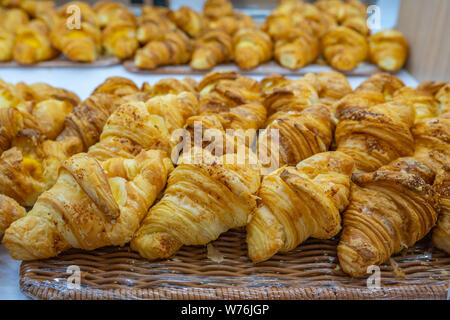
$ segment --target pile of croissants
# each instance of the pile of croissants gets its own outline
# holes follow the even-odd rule
[[[133,59],[136,66],[143,69],[153,69],[163,65],[189,64],[195,70],[208,70],[221,63],[235,61],[241,69],[251,69],[274,58],[281,66],[294,70],[315,62],[326,63],[339,71],[350,71],[364,61],[371,61],[386,71],[396,71],[404,65],[409,51],[407,40],[400,32],[393,30],[384,30],[372,35],[366,21],[366,6],[358,0],[320,0],[312,4],[296,0],[282,0],[259,28],[251,17],[235,10],[229,0],[206,0],[202,14],[184,6],[175,11],[163,7],[143,6],[141,14],[138,18],[124,5],[109,1],[98,2],[92,7],[83,2],[73,1],[56,10],[53,1],[21,0],[1,0],[4,9],[0,9],[0,61],[14,60],[22,64],[30,64],[53,59],[62,52],[70,61],[93,62],[104,53],[123,59]],[[75,14],[81,15],[78,27],[72,26]]]
[[[128,79],[113,76],[97,87],[86,100],[80,101],[74,93],[44,84],[0,83],[0,233],[4,234],[3,243],[14,259],[28,260],[49,258],[71,248],[90,250],[105,246],[122,246],[130,242],[130,248],[149,260],[169,258],[185,245],[206,245],[231,228],[246,227],[249,258],[256,263],[269,259],[278,252],[288,252],[309,238],[328,239],[339,236],[338,255],[342,270],[355,278],[364,275],[369,266],[382,264],[392,256],[413,245],[431,232],[435,247],[450,253],[450,84],[445,82],[424,82],[416,88],[407,87],[395,76],[385,73],[374,74],[353,90],[345,76],[337,72],[310,74],[295,80],[278,75],[269,75],[259,82],[235,72],[210,72],[198,83],[191,79],[163,79],[152,85],[144,83],[141,88]],[[276,168],[259,159],[251,147],[252,143],[270,145],[277,137],[278,147],[269,150],[268,159],[279,159]],[[176,139],[174,133],[181,128],[185,134],[199,132],[204,135],[199,143],[188,139]],[[214,129],[216,139],[208,141],[206,134]],[[242,137],[240,133],[254,130],[255,135]],[[200,154],[201,162],[191,160]]]

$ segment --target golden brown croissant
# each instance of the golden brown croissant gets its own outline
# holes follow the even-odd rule
[[[130,23],[134,25],[136,24],[136,19],[133,13],[123,4],[106,0],[107,1],[101,1],[96,3],[93,8],[97,15],[97,20],[100,27],[103,28],[107,27],[109,25],[119,21],[125,21]]]
[[[232,36],[239,30],[249,28],[255,28],[256,24],[251,17],[241,12],[233,12],[233,14],[231,15],[221,17],[216,20],[209,20],[207,23],[207,27],[210,29],[220,29],[226,32]]]
[[[247,227],[247,235],[248,253],[251,260],[256,263],[269,259],[279,251],[287,252],[293,249],[310,237],[322,239],[328,239],[336,235],[341,230],[341,219],[340,214],[348,205],[350,193],[350,176],[354,167],[352,159],[348,156],[339,152],[328,152],[317,154],[301,162],[295,167],[287,167],[281,168],[269,175],[264,177],[259,191],[260,203]]]
[[[440,170],[443,165],[449,163],[450,155],[450,118],[442,117],[425,119],[416,123],[412,129],[412,131],[415,141],[415,147],[414,158],[419,161],[425,164],[436,173]]]
[[[192,48],[191,40],[181,31],[176,31],[172,32],[169,32],[163,35],[162,39],[149,42],[142,48],[137,50],[134,60],[135,65],[140,68],[147,69],[153,69],[159,66],[164,65],[183,64],[188,62],[191,56]]]
[[[365,275],[369,266],[382,264],[393,255],[413,245],[427,234],[435,224],[437,219],[438,201],[437,195],[423,177],[432,175],[431,171],[423,165],[412,160],[400,161],[398,163],[382,167],[375,172],[362,174],[354,174],[350,204],[343,215],[343,230],[338,248],[338,256],[342,270],[354,277],[359,277]]]
[[[115,110],[106,123],[100,137],[100,141],[89,148],[89,154],[100,160],[105,160],[114,157],[133,158],[142,150],[156,149],[163,150],[170,154],[172,148],[175,142],[171,140],[171,133],[176,129],[181,128],[188,117],[192,116],[198,112],[198,99],[192,94],[187,92],[183,92],[178,95],[172,95],[158,96],[151,99],[145,103],[141,102],[137,102],[125,103]]]
[[[57,178],[60,162],[66,159],[72,155],[81,151],[78,139],[71,137],[58,142],[50,140],[46,140],[36,131],[32,129],[25,129],[20,131],[11,144],[11,148],[3,152],[0,158],[0,193],[8,196],[14,199],[22,206],[32,206],[39,195],[53,185]]]
[[[88,154],[80,153],[63,162],[57,182],[52,188],[41,195],[31,211],[24,217],[14,222],[6,231],[3,242],[13,258],[19,260],[32,260],[52,257],[72,247],[90,250],[108,245],[123,245],[129,242],[149,208],[165,185],[167,175],[172,168],[172,162],[160,151],[150,150],[139,154],[135,159],[113,158],[100,163]]]
[[[314,105],[319,103],[319,97],[316,88],[308,81],[303,78],[296,80],[288,80],[283,77],[277,77],[270,76],[262,80],[263,86],[265,87],[264,100],[264,104],[268,111],[269,115],[279,111],[301,111],[309,106]]]
[[[220,63],[230,61],[232,54],[232,39],[225,31],[218,29],[214,29],[205,31],[196,38],[191,60],[190,65],[193,69],[204,70],[210,69]]]
[[[366,18],[366,7],[363,3],[358,0],[349,1],[335,0],[320,0],[315,2],[315,6],[320,10],[325,12],[333,16],[339,23],[343,23],[347,19],[354,16]]]
[[[394,30],[383,30],[373,35],[369,38],[370,56],[370,60],[382,69],[389,71],[396,71],[404,66],[408,54],[409,48],[407,40],[401,32]]]
[[[19,26],[17,29],[13,53],[14,60],[22,64],[33,64],[42,61],[53,59],[58,55],[58,51],[52,46],[50,39],[50,31],[45,23],[41,20],[31,20],[29,24],[23,26]]]
[[[54,1],[36,0],[24,0],[20,2],[20,8],[24,10],[26,12],[31,16],[35,18],[39,16],[47,11],[53,11],[55,8],[55,3]]]
[[[191,37],[195,38],[204,30],[205,26],[205,21],[202,15],[189,7],[185,6],[181,6],[178,10],[169,12],[168,16],[179,28],[185,32]]]
[[[21,206],[13,199],[4,195],[0,194],[0,236],[2,236],[5,231],[10,225],[13,222],[23,217],[26,213],[25,209]]]
[[[260,152],[264,150],[271,161],[268,163],[263,163],[264,168],[271,167],[268,171],[281,167],[285,165],[294,166],[301,161],[317,153],[324,152],[328,150],[331,144],[334,127],[334,123],[328,110],[325,106],[320,105],[316,105],[307,108],[302,111],[283,111],[277,112],[270,117],[266,129],[259,135],[259,144]]]
[[[220,156],[214,156],[205,150],[199,150],[203,152],[203,160],[197,162],[191,159],[184,153],[177,167],[170,175],[167,187],[161,200],[151,209],[131,242],[131,248],[136,251],[142,256],[150,260],[170,257],[183,245],[204,245],[216,239],[222,233],[229,229],[247,225],[250,214],[256,206],[255,194],[259,188],[260,180],[259,168],[255,165],[249,165],[250,154],[247,153],[243,163],[238,162],[235,153],[227,154]]]
[[[358,93],[368,91],[376,92],[381,93],[385,101],[393,100],[395,92],[403,88],[405,85],[399,78],[388,73],[377,73],[371,76],[360,84],[355,90],[355,93]]]
[[[323,72],[316,74],[312,74],[312,73],[305,75],[304,79],[307,81],[311,81],[316,89],[319,97],[319,101],[323,104],[328,106],[333,115],[333,104],[335,103],[347,95],[353,92],[352,88],[346,77],[341,73],[333,71]]]
[[[328,63],[334,68],[343,71],[348,71],[355,68],[368,57],[368,46],[366,38],[357,32],[347,27],[340,26],[332,29],[324,35],[321,40],[322,52]]]
[[[313,31],[315,35],[320,38],[335,26],[337,22],[333,16],[324,11],[320,11],[317,7],[312,4],[308,3],[303,3],[294,11],[296,12],[298,11],[309,24]],[[294,14],[294,20],[295,18],[295,12]]]
[[[107,120],[117,106],[114,102],[113,95],[104,93],[98,93],[92,95],[84,101],[75,107],[69,115],[65,119],[64,129],[58,137],[58,141],[65,139],[67,137],[77,137],[81,142],[83,150],[85,150],[97,142],[99,141],[100,135]]]
[[[293,70],[300,68],[315,61],[319,54],[319,40],[313,33],[312,29],[300,28],[287,29],[284,35],[279,36],[274,46],[274,56],[277,62],[283,66]]]
[[[166,33],[175,31],[177,28],[176,24],[171,21],[168,17],[168,13],[156,7],[151,7],[145,6],[142,10],[142,15],[138,19],[138,23],[137,38],[140,44],[145,44],[151,41],[157,40],[161,40]]]
[[[24,128],[24,123],[22,113],[18,110],[14,108],[9,107],[0,108],[0,155],[6,150],[10,148],[11,141],[17,135],[20,130]]]
[[[439,103],[432,94],[424,90],[407,87],[403,87],[395,92],[393,99],[403,99],[409,102],[414,107],[415,111],[415,122],[419,121],[423,119],[430,118],[438,116],[439,112]]]
[[[136,25],[134,22],[126,20],[118,20],[107,25],[106,27],[102,32],[102,40],[106,53],[111,55],[116,56],[121,59],[125,59],[131,57],[137,49],[140,46],[136,37]]]
[[[0,25],[0,61],[2,62],[9,61],[11,60],[13,56],[13,52],[15,37],[13,33],[8,31]]]
[[[198,95],[198,85],[196,81],[190,78],[186,78],[182,80],[180,80],[173,78],[165,78],[160,80],[151,87],[148,82],[144,83],[141,90],[150,94],[151,97],[170,94],[178,94],[184,92],[190,92],[195,95]]]
[[[83,1],[71,1],[62,6],[58,10],[58,15],[65,21],[71,16],[75,13],[68,8],[76,6],[80,11],[80,20],[82,23],[86,23],[99,28],[99,22],[98,17],[96,13],[92,7],[87,3]]]
[[[339,112],[339,121],[336,128],[335,137],[337,145],[337,150],[351,156],[355,160],[356,168],[362,171],[371,172],[386,164],[400,157],[408,156],[413,154],[414,141],[410,130],[414,121],[414,111],[411,105],[402,101],[393,101],[365,108],[357,106],[350,106]]]
[[[433,242],[436,247],[444,251],[448,254],[450,254],[450,166],[447,162],[447,164],[443,166],[436,176],[436,179],[433,186],[435,190],[440,197],[440,206],[441,210],[439,218],[436,226],[433,232],[432,237]]]
[[[19,26],[26,25],[29,21],[29,17],[25,11],[18,8],[7,9],[3,14],[0,15],[1,20],[0,25],[5,29],[10,32],[14,34]]]
[[[370,35],[370,30],[367,24],[367,21],[365,16],[352,16],[347,18],[343,21],[341,25],[349,28],[352,29],[357,32],[366,37]]]
[[[116,77],[109,77],[93,91],[93,94],[109,94],[119,98],[123,98],[123,97],[135,94],[139,92],[139,88],[137,86],[132,80],[122,77],[114,76]]]
[[[445,115],[450,116],[450,83],[448,83],[440,89],[436,94],[436,98],[440,103],[440,109],[442,114]]]
[[[233,7],[232,3],[228,0],[207,0],[204,4],[203,9],[203,13],[206,18],[213,20],[215,20],[223,16],[228,16],[233,14]]]

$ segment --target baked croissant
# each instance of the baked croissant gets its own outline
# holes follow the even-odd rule
[[[0,26],[0,61],[2,62],[9,61],[11,60],[13,56],[13,52],[15,37],[13,33],[8,31],[4,28]]]
[[[18,8],[12,8],[7,10],[2,14],[0,16],[1,20],[0,25],[7,31],[12,33],[15,34],[18,26],[26,25],[30,21],[29,17],[25,11]]]
[[[5,231],[10,225],[13,222],[26,215],[26,210],[21,206],[13,199],[4,195],[0,194],[0,236],[2,236]]]
[[[93,8],[97,15],[97,20],[100,27],[104,28],[111,24],[121,21],[122,22],[126,22],[130,23],[134,25],[136,24],[136,19],[132,11],[131,11],[123,4],[106,0],[107,1],[101,1],[96,3]]]
[[[176,24],[171,21],[168,17],[168,12],[162,12],[154,7],[144,7],[142,10],[142,15],[138,19],[137,40],[142,44],[146,44],[151,41],[157,40],[161,40],[164,35],[169,32],[174,32],[177,28]]]
[[[328,151],[332,140],[332,136],[334,128],[334,123],[329,112],[325,106],[317,105],[306,108],[302,111],[281,111],[274,114],[268,119],[268,123],[265,129],[259,136],[259,146],[260,152],[265,149],[270,160],[270,163],[263,163],[263,167],[273,166],[278,164],[277,168],[287,165],[294,166],[301,161],[317,153]]]
[[[287,29],[285,34],[279,37],[275,43],[274,48],[274,56],[277,62],[283,66],[293,70],[300,68],[315,61],[319,54],[319,40],[313,33],[312,29],[298,28]]]
[[[19,26],[16,33],[15,44],[14,43],[13,54],[14,60],[22,64],[33,64],[42,61],[53,59],[58,55],[58,51],[52,46],[50,39],[50,31],[45,23],[40,20],[33,20],[28,24],[23,26]]]
[[[312,29],[315,36],[320,38],[330,30],[337,25],[335,18],[331,15],[324,11],[320,11],[317,7],[312,4],[308,3],[301,3],[299,7],[294,11],[296,12],[298,11],[309,24]]]
[[[97,59],[101,52],[101,32],[98,26],[85,22],[81,22],[80,29],[68,29],[65,19],[60,19],[54,27],[50,36],[53,46],[62,52],[65,56],[71,60],[83,62],[91,62]]]
[[[395,92],[393,99],[402,99],[409,102],[414,107],[415,111],[415,121],[417,122],[423,119],[430,118],[438,116],[439,111],[439,103],[432,94],[424,90],[407,87],[403,87]]]
[[[185,32],[191,37],[195,38],[204,30],[205,26],[205,21],[202,15],[189,7],[185,6],[181,6],[178,10],[169,12],[168,16],[172,22],[176,24],[178,28],[179,28]]]
[[[216,239],[222,233],[230,229],[246,225],[251,213],[256,206],[255,194],[259,188],[260,180],[259,170],[256,166],[248,164],[250,155],[246,154],[244,163],[237,162],[236,154],[227,154],[220,156],[214,156],[205,150],[200,150],[203,154],[202,161],[197,162],[191,159],[184,153],[179,160],[178,165],[170,176],[163,197],[149,212],[131,242],[131,248],[147,259],[151,260],[170,257],[184,245],[204,245]]]
[[[80,11],[80,20],[82,23],[86,23],[99,28],[99,22],[97,14],[91,6],[87,3],[83,1],[71,1],[62,6],[58,10],[58,14],[65,22],[72,14],[73,16],[73,11],[69,10],[69,7],[77,7]]]
[[[444,251],[448,254],[450,254],[450,167],[448,163],[443,166],[436,176],[436,179],[433,186],[435,190],[440,197],[440,206],[441,210],[439,218],[436,226],[433,231],[432,238],[434,245],[438,248]]]
[[[355,93],[368,92],[375,92],[381,94],[384,100],[387,101],[392,100],[395,96],[394,94],[399,90],[406,86],[399,78],[388,73],[377,73],[371,76],[364,81],[355,89]]]
[[[233,7],[232,3],[228,0],[207,0],[204,4],[203,9],[203,13],[206,18],[213,20],[215,20],[223,16],[228,16],[233,14]]]
[[[109,245],[123,245],[130,241],[140,222],[164,186],[168,174],[172,168],[171,161],[161,151],[150,150],[139,154],[135,159],[113,158],[100,163],[88,154],[80,153],[63,162],[57,182],[52,188],[41,195],[31,211],[24,217],[14,222],[6,231],[3,242],[13,258],[19,260],[32,260],[53,257],[72,247],[90,250]]]
[[[394,164],[379,168],[375,173],[354,174],[350,204],[343,215],[343,230],[338,247],[338,255],[341,267],[344,272],[354,277],[359,277],[365,275],[369,266],[382,264],[393,255],[413,245],[427,234],[435,224],[438,216],[438,198],[432,188],[426,181],[432,172],[422,164],[412,160],[403,161],[401,160]]]
[[[58,173],[60,161],[64,160],[72,155],[81,151],[78,139],[74,138],[68,138],[58,142],[50,140],[45,140],[37,131],[30,129],[25,129],[20,131],[11,144],[11,148],[3,152],[0,158],[0,193],[8,196],[14,199],[22,206],[32,206],[39,195],[53,185],[56,180]]]
[[[444,115],[450,116],[450,83],[448,83],[440,89],[436,94],[435,97],[440,103],[440,110],[443,116]]]
[[[10,148],[11,141],[18,133],[18,132],[24,128],[24,124],[23,117],[20,111],[14,108],[9,107],[0,108],[0,155],[6,150]]]
[[[233,12],[233,15],[223,16],[215,20],[209,20],[207,24],[209,29],[220,29],[226,32],[232,36],[239,30],[250,28],[256,28],[256,24],[251,17],[241,12]]]
[[[307,81],[311,81],[316,90],[318,94],[320,103],[324,104],[329,108],[333,116],[333,104],[343,98],[347,95],[352,93],[353,89],[345,76],[341,73],[333,71],[323,72],[316,74],[312,74],[312,73],[305,75],[303,79]]]
[[[436,173],[440,170],[442,166],[449,163],[450,155],[450,118],[442,117],[425,119],[416,123],[412,129],[412,133],[415,140],[415,147],[414,158],[419,161],[425,164]]]
[[[145,103],[141,102],[135,102],[123,104],[112,113],[104,127],[99,142],[89,148],[89,154],[101,161],[114,157],[133,158],[142,150],[156,149],[163,150],[170,154],[175,142],[171,140],[171,134],[175,129],[182,128],[187,118],[194,115],[198,112],[198,99],[192,94],[187,92],[183,92],[178,95],[172,95],[158,96],[151,99]]]
[[[341,71],[348,71],[355,68],[367,58],[369,49],[366,38],[357,32],[347,27],[341,26],[332,29],[324,35],[321,41],[322,52],[326,60],[332,67]]]
[[[404,66],[408,54],[409,48],[407,40],[401,32],[394,30],[383,30],[373,35],[369,38],[370,56],[370,60],[382,69],[389,71],[396,71]]]
[[[400,157],[408,156],[413,154],[414,140],[410,130],[414,121],[414,111],[411,105],[402,101],[393,101],[382,104],[379,104],[368,108],[356,107],[349,107],[340,112],[339,121],[336,128],[335,137],[337,146],[337,150],[351,156],[355,161],[356,168],[361,171],[370,172],[374,171],[383,165],[387,164]]]
[[[198,95],[198,85],[196,81],[190,78],[186,78],[182,80],[180,80],[173,78],[165,78],[160,80],[151,87],[148,82],[144,82],[141,90],[150,94],[151,97],[172,94],[178,94],[184,92],[190,92],[195,95]]]
[[[190,65],[193,69],[202,70],[207,70],[221,63],[229,61],[232,55],[232,39],[225,31],[218,29],[212,29],[204,32],[197,37],[195,41],[194,51],[193,51]]]
[[[136,37],[136,25],[134,22],[126,20],[118,20],[120,21],[113,22],[107,25],[105,29],[102,32],[102,42],[105,49],[106,53],[117,57],[121,59],[125,59],[131,57],[137,49],[140,46]]]
[[[352,159],[348,156],[339,152],[327,152],[317,154],[301,162],[295,167],[287,167],[281,168],[269,175],[264,177],[259,191],[260,203],[247,227],[247,240],[249,257],[255,263],[270,259],[277,252],[287,252],[293,249],[310,237],[322,239],[328,239],[338,234],[341,228],[341,219],[340,214],[348,205],[350,193],[350,176],[354,167]]]
[[[101,84],[96,88],[94,89],[93,94],[109,94],[115,96],[115,101],[121,100],[117,98],[122,98],[126,96],[134,95],[140,91],[136,84],[132,80],[122,77],[114,76],[108,78]]]
[[[70,114],[65,118],[64,129],[58,137],[58,141],[65,139],[67,137],[77,137],[80,141],[82,145],[82,149],[85,150],[99,141],[100,135],[107,120],[117,106],[114,102],[113,95],[102,93],[98,93],[92,95],[74,108]]]
[[[364,18],[366,15],[366,6],[361,1],[357,0],[348,1],[336,0],[320,0],[313,3],[318,9],[323,11],[331,15],[341,24],[347,19],[355,16]]]
[[[175,31],[164,34],[161,40],[157,40],[149,42],[142,48],[137,50],[134,60],[135,65],[140,68],[147,69],[153,69],[159,66],[164,65],[183,64],[188,62],[191,56],[192,48],[191,41],[182,31]]]

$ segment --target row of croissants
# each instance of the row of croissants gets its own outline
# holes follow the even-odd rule
[[[113,76],[98,86],[86,100],[80,101],[74,93],[44,84],[0,83],[0,233],[4,233],[3,242],[13,259],[28,260],[49,258],[71,248],[90,250],[105,246],[122,246],[130,243],[130,248],[149,260],[169,258],[183,246],[206,245],[231,228],[246,227],[249,258],[256,263],[269,259],[278,252],[289,252],[310,237],[321,239],[339,237],[338,256],[342,270],[355,278],[365,274],[368,266],[381,264],[431,233],[435,247],[450,253],[450,84],[445,82],[424,82],[416,88],[408,87],[399,79],[387,73],[374,74],[353,90],[345,76],[337,72],[309,74],[297,79],[289,79],[279,75],[270,75],[259,81],[231,72],[210,72],[199,82],[189,79],[163,79],[152,85],[144,83],[141,88],[128,79]],[[270,150],[267,158],[279,160],[275,168],[260,160],[252,148],[253,143],[269,145],[278,138],[278,147]],[[184,134],[214,130],[216,139],[196,141],[174,139],[174,132],[182,128]],[[253,130],[255,136],[247,136],[247,132]],[[199,154],[202,161],[193,161]]]
[[[83,2],[75,1],[56,9],[53,1],[21,0],[2,0],[1,4],[7,9],[0,8],[0,61],[14,60],[22,64],[31,64],[52,59],[62,53],[70,60],[85,62],[94,62],[104,53],[123,59],[134,59],[134,63],[138,68],[151,69],[164,65],[190,64],[193,69],[208,70],[219,64],[235,61],[241,69],[251,69],[274,58],[281,66],[294,70],[315,62],[326,63],[339,71],[350,71],[364,61],[371,61],[386,71],[396,71],[404,65],[409,51],[407,40],[400,32],[393,30],[384,30],[371,35],[366,20],[366,5],[357,0],[320,0],[312,4],[296,0],[283,0],[259,27],[251,17],[234,9],[229,0],[206,0],[202,14],[184,6],[174,11],[164,7],[143,6],[141,16],[137,17],[124,5],[109,1],[98,2],[92,7]],[[79,13],[78,25],[73,17]]]

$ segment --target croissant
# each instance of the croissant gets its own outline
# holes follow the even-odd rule
[[[246,153],[243,163],[237,161],[236,154],[227,154],[220,156],[215,156],[204,150],[200,150],[203,154],[202,162],[193,161],[184,153],[179,160],[178,165],[170,176],[163,197],[156,205],[152,207],[131,241],[131,248],[147,259],[151,260],[170,257],[183,245],[204,245],[216,239],[222,233],[230,229],[246,225],[251,213],[256,206],[255,194],[259,188],[260,176],[258,166],[248,165],[250,154]]]
[[[216,112],[226,111],[230,108],[246,104],[258,103],[262,100],[260,84],[256,80],[242,76],[234,72],[220,71],[218,72],[211,72],[207,74],[199,84],[198,87],[200,99],[200,112]]]
[[[395,159],[413,154],[414,140],[410,130],[413,124],[414,118],[414,111],[411,105],[401,101],[393,101],[382,104],[379,104],[368,108],[356,107],[349,107],[340,112],[339,121],[336,128],[335,137],[337,146],[337,150],[351,156],[355,161],[356,168],[361,171],[370,172],[374,171],[383,165],[387,164]]]
[[[256,24],[251,17],[241,12],[233,12],[233,15],[223,16],[215,20],[208,20],[208,29],[220,29],[226,32],[230,35],[233,36],[238,30],[250,28],[256,28]]]
[[[136,24],[136,19],[134,15],[125,5],[118,3],[105,0],[107,1],[101,1],[96,3],[93,8],[97,15],[97,20],[100,27],[104,28],[111,24],[118,22],[127,22],[134,25]]]
[[[3,152],[0,158],[0,193],[8,196],[14,199],[22,206],[32,206],[40,194],[55,183],[58,173],[60,161],[64,160],[72,155],[81,151],[79,147],[78,139],[74,138],[69,138],[58,142],[50,140],[45,140],[37,131],[30,129],[24,129],[14,138],[11,144],[11,148]]]
[[[276,8],[272,10],[272,13],[275,13],[288,14],[297,9],[303,5],[303,2],[300,0],[279,0]]]
[[[13,54],[14,60],[22,64],[33,64],[42,61],[49,60],[55,58],[58,54],[57,50],[53,48],[50,39],[50,31],[45,23],[40,20],[32,20],[30,23],[24,26],[19,26],[16,33],[15,44],[14,43]]]
[[[302,67],[315,61],[319,55],[319,40],[313,33],[312,29],[296,28],[288,29],[285,34],[279,37],[274,46],[274,56],[277,62],[278,62],[284,67],[294,70]]]
[[[425,164],[436,173],[439,171],[444,164],[448,164],[450,157],[450,118],[441,117],[435,118],[425,119],[416,123],[412,129],[412,133],[415,140],[415,150],[413,158]]]
[[[301,5],[296,8],[294,12],[298,11],[302,16],[309,24],[313,32],[316,37],[320,38],[330,30],[337,25],[335,18],[331,15],[324,11],[320,11],[317,7],[312,4],[308,3],[301,3]],[[295,12],[293,17],[295,18]]]
[[[168,17],[168,12],[160,12],[164,9],[159,10],[154,7],[144,7],[142,10],[142,15],[138,19],[137,39],[140,44],[146,44],[151,41],[157,40],[161,40],[166,33],[172,32],[176,31],[177,27]]]
[[[115,110],[109,118],[104,127],[99,142],[89,148],[89,154],[101,161],[114,157],[133,158],[142,150],[156,149],[166,151],[169,155],[175,142],[171,140],[171,134],[175,129],[182,128],[186,119],[198,112],[198,99],[192,94],[187,92],[183,92],[178,95],[157,96],[149,100],[145,103],[139,102],[125,103]]]
[[[279,111],[301,111],[308,107],[319,103],[319,97],[316,88],[308,81],[303,78],[296,80],[292,80],[282,79],[285,77],[279,77],[275,82],[272,76],[262,80],[264,87],[265,85],[264,103],[269,115]],[[272,82],[271,87],[267,84]]]
[[[315,2],[315,6],[320,10],[325,12],[331,15],[341,24],[347,19],[354,16],[361,17],[365,18],[366,14],[366,7],[363,3],[358,0],[351,1],[331,0],[320,0]]]
[[[172,32],[166,33],[161,40],[153,41],[150,42],[141,49],[137,50],[134,60],[135,65],[140,68],[147,69],[153,69],[161,65],[183,64],[188,62],[191,56],[191,40],[181,31]]]
[[[340,26],[332,29],[324,35],[321,41],[322,53],[329,64],[334,68],[343,71],[348,71],[357,67],[359,63],[364,61],[367,57],[368,53],[368,45],[365,37],[357,32],[347,27]]]
[[[295,167],[283,167],[264,177],[259,191],[260,203],[247,227],[247,240],[249,257],[255,263],[270,259],[277,252],[287,252],[293,249],[310,237],[322,239],[328,239],[338,234],[341,228],[341,219],[340,214],[348,205],[350,193],[350,178],[354,165],[351,157],[339,152],[327,152],[317,154],[301,162]]]
[[[231,59],[232,51],[232,39],[225,31],[218,29],[211,29],[213,30],[208,30],[199,35],[196,39],[194,49],[191,60],[190,65],[193,69],[202,70],[207,70],[223,62],[227,62]]]
[[[86,23],[99,28],[99,22],[97,14],[91,6],[87,3],[83,1],[71,1],[62,6],[58,10],[58,14],[65,22],[74,12],[68,9],[71,7],[77,7],[80,11],[80,20],[82,23]]]
[[[384,100],[387,101],[394,99],[395,95],[394,94],[399,90],[406,86],[399,78],[388,73],[380,73],[382,72],[374,74],[364,81],[355,89],[355,93],[368,92],[374,92],[382,94]]]
[[[438,201],[437,195],[423,177],[424,173],[428,170],[427,177],[433,173],[421,163],[411,160],[407,162],[399,160],[399,164],[394,164],[379,168],[375,173],[354,174],[350,204],[343,215],[343,230],[338,247],[338,256],[342,270],[353,277],[359,277],[365,275],[369,266],[382,264],[393,255],[413,245],[427,234],[435,224],[437,219]]]
[[[370,30],[367,24],[366,16],[365,15],[363,16],[352,16],[347,18],[343,21],[341,25],[348,28],[352,29],[362,35],[366,37],[370,36]]]
[[[165,78],[160,80],[151,87],[148,82],[144,82],[141,90],[148,93],[153,97],[156,96],[160,96],[170,94],[178,94],[184,92],[190,92],[197,96],[198,94],[198,85],[196,81],[190,78],[186,78],[182,80],[180,80],[173,78]]]
[[[23,217],[26,213],[25,209],[21,206],[13,199],[4,195],[0,194],[0,236],[2,236],[7,228],[9,227],[11,223]]]
[[[287,165],[294,166],[301,161],[317,153],[324,152],[328,150],[331,144],[334,127],[334,123],[329,112],[325,106],[317,105],[306,108],[302,111],[281,111],[274,114],[269,118],[267,126],[263,132],[259,135],[259,144],[260,152],[265,150],[270,158],[270,163],[263,163],[264,168],[275,166],[278,168]],[[270,172],[270,167],[266,170]]]
[[[15,38],[14,34],[8,31],[4,28],[0,26],[0,61],[2,62],[9,61],[12,59],[13,55],[13,51]]]
[[[131,57],[137,49],[140,46],[136,37],[136,24],[130,21],[126,20],[120,20],[115,22],[110,23],[102,32],[102,40],[106,53],[117,57],[121,59],[125,59]]]
[[[82,149],[85,150],[97,142],[98,142],[104,126],[107,120],[117,106],[114,102],[113,95],[102,93],[98,93],[92,95],[74,108],[70,114],[65,118],[64,129],[58,137],[58,141],[65,139],[67,137],[77,137],[83,146]]]
[[[8,107],[0,108],[0,154],[2,154],[5,150],[9,149],[12,140],[24,126],[23,116],[22,116],[21,112],[14,108]]]
[[[117,98],[124,98],[122,97],[133,95],[139,92],[139,88],[137,86],[132,80],[122,77],[115,76],[117,77],[109,77],[93,91],[93,94],[108,94],[114,96],[117,102]]]
[[[432,238],[434,245],[438,248],[444,251],[448,254],[450,254],[450,167],[447,162],[447,164],[443,166],[436,176],[436,179],[433,186],[435,190],[440,196],[440,206],[441,210],[439,218],[436,226],[433,231]]]
[[[50,1],[30,0],[23,0],[21,1],[20,2],[20,8],[24,10],[30,16],[35,18],[39,17],[46,12],[55,10],[55,5],[54,1]]]
[[[435,98],[440,102],[440,109],[442,114],[445,115],[450,116],[450,84],[448,83],[440,89],[436,94]]]
[[[3,242],[13,258],[19,260],[32,260],[53,257],[72,247],[90,250],[109,245],[124,245],[129,241],[147,211],[165,185],[166,178],[172,167],[172,162],[159,151],[151,150],[139,154],[135,159],[113,158],[100,163],[88,154],[80,153],[63,162],[57,182],[52,188],[41,195],[31,211],[24,217],[12,223],[5,233]]]
[[[373,35],[369,38],[370,56],[370,60],[382,69],[389,71],[396,71],[404,66],[408,54],[409,48],[407,40],[401,32],[394,30],[383,30]]]
[[[333,71],[328,72],[323,72],[316,74],[310,73],[304,76],[304,80],[312,82],[318,94],[320,103],[324,104],[328,107],[333,115],[333,105],[338,101],[343,98],[347,95],[352,93],[353,89],[345,76],[341,73]]]
[[[178,10],[169,12],[168,16],[172,22],[176,24],[178,28],[179,28],[185,32],[191,37],[195,38],[204,30],[205,26],[205,22],[203,16],[189,7],[185,6],[181,6]]]
[[[12,8],[7,10],[2,14],[0,16],[1,20],[0,25],[1,26],[9,32],[15,34],[18,26],[27,25],[29,21],[29,17],[25,11],[18,8]]]
[[[233,7],[232,3],[228,0],[207,0],[204,4],[203,9],[203,13],[206,18],[213,20],[215,20],[223,16],[228,16],[233,14]]]
[[[430,118],[438,116],[439,111],[439,103],[432,94],[424,90],[407,87],[403,87],[395,92],[393,99],[403,99],[411,103],[415,110],[415,118],[416,122],[426,118]]]

